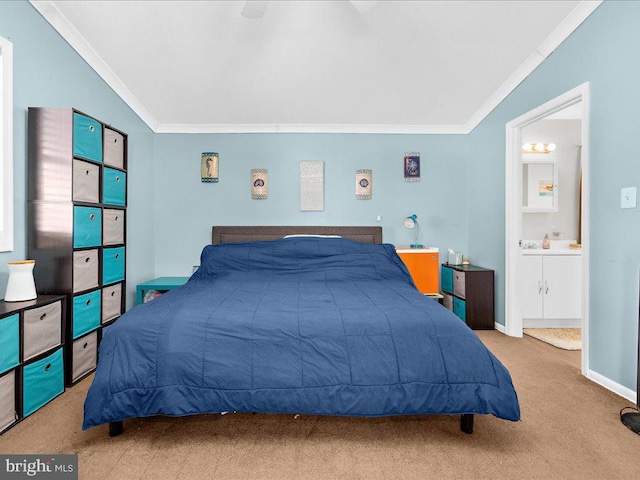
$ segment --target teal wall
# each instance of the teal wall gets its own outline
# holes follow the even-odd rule
[[[640,208],[620,210],[620,188],[640,184],[640,161],[636,142],[640,129],[640,63],[637,56],[640,43],[640,2],[614,2],[606,1],[543,63],[469,135],[470,148],[474,153],[474,161],[469,163],[469,219],[468,228],[470,256],[484,265],[489,265],[496,269],[498,321],[504,325],[505,191],[505,123],[585,82],[590,82],[590,265],[590,369],[632,390],[636,387],[637,332],[638,316],[638,279],[640,263]]]
[[[403,226],[403,218],[414,213],[418,215],[421,242],[444,249],[450,247],[458,251],[467,252],[467,138],[459,135],[371,135],[349,134],[162,134],[156,136],[155,197],[156,273],[166,275],[189,275],[192,266],[199,263],[199,255],[204,245],[210,243],[212,225],[379,225],[383,227],[383,242],[410,245],[414,234]],[[303,160],[323,160],[325,164],[325,210],[321,212],[299,212],[299,162]],[[220,183],[202,183],[200,179],[200,162],[201,152],[218,152],[220,159]],[[251,200],[250,173],[251,168],[266,168],[269,172],[269,198],[265,200]],[[373,198],[369,200],[355,200],[355,171],[362,168],[373,169]],[[421,152],[421,182],[405,183],[403,175],[403,155],[409,151]]]
[[[8,274],[6,262],[26,259],[26,169],[27,147],[27,108],[31,106],[52,107],[75,107],[129,134],[129,177],[134,179],[129,189],[128,232],[128,251],[127,260],[129,305],[134,297],[135,284],[153,276],[153,179],[154,134],[93,70],[58,34],[27,1],[0,1],[0,35],[12,41],[14,53],[14,251],[0,254],[0,299],[4,296]]]

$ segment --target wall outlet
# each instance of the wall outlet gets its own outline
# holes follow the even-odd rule
[[[627,187],[621,189],[621,208],[624,209],[632,208],[636,208],[636,187]]]

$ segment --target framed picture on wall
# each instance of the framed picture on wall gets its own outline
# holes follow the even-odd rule
[[[368,169],[357,169],[355,177],[355,195],[357,200],[370,200],[372,197],[372,170]]]
[[[201,181],[205,183],[218,183],[219,179],[219,162],[218,153],[210,152],[203,152],[201,158]]]
[[[407,152],[404,156],[404,177],[406,182],[420,182],[420,153],[416,152]]]
[[[251,169],[251,190],[253,199],[268,199],[268,169]]]

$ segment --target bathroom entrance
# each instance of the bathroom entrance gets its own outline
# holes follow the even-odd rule
[[[588,366],[588,192],[588,84],[585,84],[507,123],[506,178],[506,254],[505,263],[506,285],[505,331],[508,335],[520,337],[525,333],[562,348],[582,350],[582,373],[586,373]]]

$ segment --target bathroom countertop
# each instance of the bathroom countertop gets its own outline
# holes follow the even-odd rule
[[[559,248],[553,248],[548,249],[536,248],[521,248],[522,255],[570,255],[579,256],[583,253],[581,249]]]

